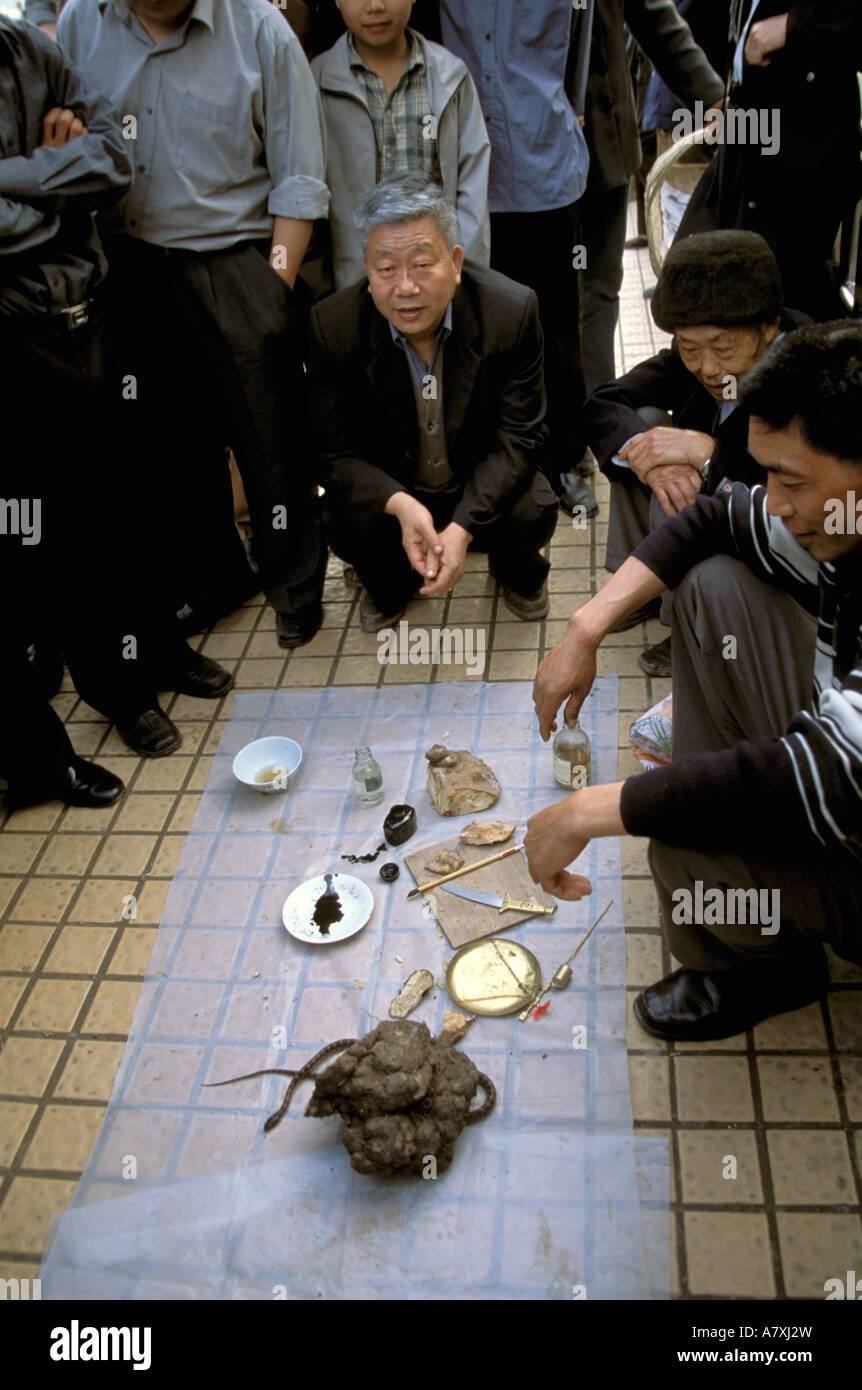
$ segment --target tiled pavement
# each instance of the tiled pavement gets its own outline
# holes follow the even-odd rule
[[[177,755],[151,762],[131,756],[116,735],[76,694],[67,679],[54,704],[69,724],[75,748],[122,775],[129,790],[108,815],[50,803],[4,818],[0,842],[0,1277],[35,1277],[52,1216],[65,1208],[93,1143],[114,1078],[168,888],[233,697],[210,703],[174,695],[165,702],[185,740]],[[670,1046],[649,1038],[630,1017],[630,1072],[636,1124],[646,1132],[671,1135],[673,1184],[670,1239],[675,1294],[697,1297],[822,1297],[824,1279],[862,1268],[862,972],[835,960],[829,1002],[767,1021],[746,1036],[711,1045]],[[255,601],[197,641],[204,651],[235,671],[238,689],[464,679],[463,668],[380,667],[375,638],[359,632],[356,597],[334,561],[327,584],[325,627],[311,645],[288,658],[275,643],[272,617]],[[473,557],[455,598],[414,605],[421,622],[484,625],[488,631],[488,680],[533,679],[538,657],[558,640],[570,611],[602,582],[608,484],[600,480],[601,517],[586,531],[576,531],[562,515],[552,546],[551,614],[541,625],[513,621],[496,596],[482,559]],[[661,941],[643,841],[623,841],[623,866],[629,990],[632,995],[673,968]],[[635,663],[639,648],[664,635],[657,623],[607,640],[600,653],[599,672],[615,670],[620,677],[619,776],[637,770],[627,744],[630,721],[670,687],[643,677]],[[627,366],[655,349],[658,340],[641,293],[651,277],[646,252],[628,252],[618,357]],[[136,919],[122,919],[128,894],[137,897]]]

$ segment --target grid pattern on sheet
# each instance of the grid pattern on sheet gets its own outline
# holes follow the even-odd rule
[[[269,1296],[283,1285],[290,1297],[569,1297],[581,1285],[590,1297],[647,1297],[667,1289],[667,1269],[646,1270],[636,1170],[653,1167],[653,1210],[661,1206],[661,1146],[636,1153],[625,1054],[625,957],[618,842],[596,841],[583,856],[594,896],[511,931],[538,955],[548,979],[610,897],[615,904],[579,958],[575,980],[540,1020],[480,1019],[463,1046],[496,1084],[499,1099],[492,1117],[461,1135],[451,1170],[429,1181],[367,1179],[351,1172],[334,1122],[306,1121],[299,1106],[270,1136],[261,1135],[261,1119],[276,1108],[285,1080],[266,1077],[213,1091],[200,1084],[266,1066],[295,1066],[333,1038],[361,1035],[387,1016],[389,1002],[413,967],[428,966],[441,979],[450,950],[421,902],[406,903],[407,875],[389,888],[371,865],[344,866],[369,882],[376,900],[370,924],[344,944],[313,946],[291,940],[280,925],[280,904],[303,879],[340,866],[339,855],[375,848],[385,806],[406,799],[418,809],[417,847],[438,840],[441,824],[426,793],[424,749],[437,741],[472,749],[492,764],[505,790],[494,812],[520,822],[562,793],[552,787],[550,750],[536,739],[529,684],[480,682],[381,690],[359,703],[352,689],[247,695],[237,700],[172,886],[106,1121],[43,1276],[47,1296],[122,1273],[125,1296]],[[300,774],[284,798],[246,791],[231,776],[231,759],[247,741],[286,731],[307,750]],[[591,737],[597,778],[612,779],[616,762],[616,677],[601,679],[581,718]],[[350,751],[369,742],[383,767],[387,791],[381,808],[359,806],[350,787]],[[436,1031],[449,1000],[439,987],[413,1015]]]

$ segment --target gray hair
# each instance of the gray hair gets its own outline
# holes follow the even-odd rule
[[[380,227],[403,223],[427,216],[433,217],[450,253],[458,241],[459,231],[456,211],[440,186],[414,174],[388,179],[378,184],[362,198],[353,215],[353,224],[362,245],[363,252],[367,250],[368,241],[372,231]]]

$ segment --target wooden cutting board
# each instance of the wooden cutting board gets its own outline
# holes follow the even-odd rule
[[[502,896],[507,893],[520,900],[534,900],[550,906],[556,901],[530,879],[525,853],[520,852],[470,873],[463,873],[449,884],[428,891],[424,900],[432,902],[436,918],[452,947],[457,948],[479,938],[491,936],[528,919],[552,923],[555,918],[512,910],[501,912],[490,906],[473,902],[444,891],[444,887],[465,887]],[[506,844],[465,846],[457,835],[449,840],[405,854],[405,861],[418,885],[434,877],[425,865],[441,850],[458,851],[466,864],[480,860],[497,851],[506,848]]]

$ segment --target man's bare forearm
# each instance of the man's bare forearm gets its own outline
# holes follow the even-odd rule
[[[272,245],[270,261],[273,267],[292,289],[310,241],[313,225],[312,221],[276,216],[274,220]]]
[[[569,623],[576,628],[580,639],[596,648],[612,628],[630,612],[663,593],[667,586],[649,568],[636,558],[630,556],[602,589],[572,616]]]

